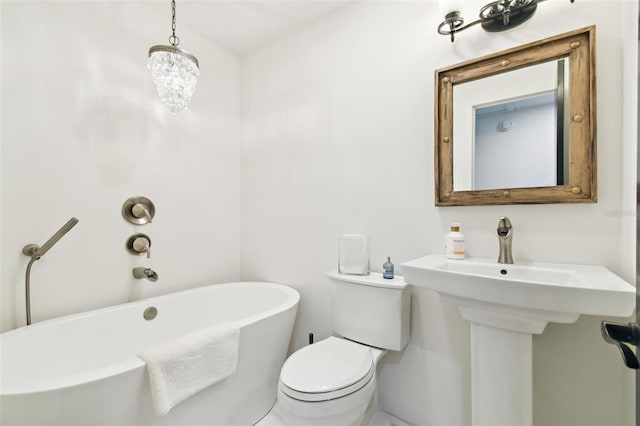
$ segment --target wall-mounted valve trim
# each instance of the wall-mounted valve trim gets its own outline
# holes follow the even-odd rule
[[[153,218],[155,215],[155,207],[152,201],[145,197],[138,196],[136,197],[131,197],[124,202],[122,209],[122,214],[125,219],[132,224],[141,225],[151,223]]]

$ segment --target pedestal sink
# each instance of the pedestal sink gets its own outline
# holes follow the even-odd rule
[[[510,265],[498,264],[495,259],[469,258],[462,260],[450,260],[441,255],[429,255],[401,264],[405,281],[415,286],[437,291],[442,298],[458,305],[462,317],[471,322],[472,426],[532,426],[532,334],[541,334],[549,322],[574,323],[581,314],[628,317],[635,307],[635,288],[602,266],[524,262]]]

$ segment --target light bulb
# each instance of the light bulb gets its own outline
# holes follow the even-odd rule
[[[442,17],[446,16],[450,13],[455,12],[461,12],[461,0],[438,0],[438,4]]]

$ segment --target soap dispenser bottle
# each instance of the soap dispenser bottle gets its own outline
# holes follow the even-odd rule
[[[389,255],[386,262],[383,265],[383,278],[386,279],[393,279],[394,277],[394,266],[390,259]]]
[[[460,231],[460,223],[453,223],[450,228],[450,232],[446,235],[446,257],[450,259],[464,259],[466,250],[465,249],[465,240],[464,236]]]

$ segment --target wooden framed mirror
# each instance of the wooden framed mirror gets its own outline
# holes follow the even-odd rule
[[[435,206],[597,202],[596,144],[595,25],[489,55],[435,71]]]

